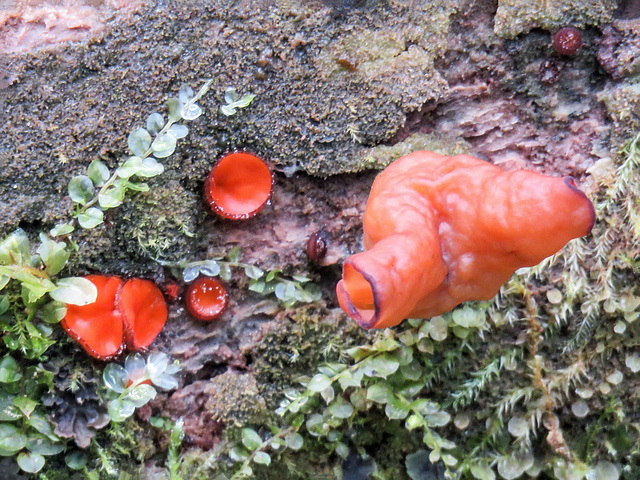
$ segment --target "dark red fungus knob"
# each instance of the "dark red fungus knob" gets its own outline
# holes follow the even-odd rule
[[[317,263],[323,260],[326,254],[329,241],[329,237],[326,231],[320,230],[311,235],[308,240],[307,245],[307,255],[311,261]]]
[[[572,27],[563,27],[556,32],[553,36],[553,41],[552,39],[553,46],[556,52],[563,55],[574,55],[582,47],[582,32],[578,28]]]
[[[273,182],[273,176],[267,164],[257,156],[243,152],[235,152],[227,155],[220,159],[212,169],[205,183],[205,195],[211,207],[217,214],[229,219],[245,219],[256,215],[269,201],[271,194]]]
[[[61,323],[70,336],[76,340],[93,357],[103,360],[108,359],[120,353],[124,348],[135,351],[148,347],[161,331],[167,319],[167,310],[163,295],[155,284],[149,280],[133,279],[123,283],[119,277],[110,277],[99,275],[93,275],[85,277],[96,286],[98,293],[96,301],[85,306],[68,305],[65,317]]]
[[[190,284],[186,293],[186,305],[189,311],[195,318],[205,321],[211,321],[223,314],[227,307],[229,299],[228,292],[221,282],[211,277],[200,277]]]

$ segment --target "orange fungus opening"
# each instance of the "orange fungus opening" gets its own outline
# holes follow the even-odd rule
[[[130,279],[123,285],[118,296],[118,307],[122,314],[125,327],[125,339],[126,347],[130,350],[138,350],[148,347],[161,331],[167,319],[167,309],[163,294],[153,281],[140,279]]]
[[[116,355],[121,351],[123,338],[123,324],[121,312],[116,308],[116,296],[121,287],[122,281],[117,277],[108,277],[100,275],[93,275],[85,277],[97,287],[98,295],[95,302],[84,306],[72,305],[67,305],[67,313],[61,324],[71,337],[75,339],[89,354],[99,359],[107,359]]]
[[[189,287],[186,294],[186,304],[189,311],[194,317],[200,320],[209,321],[219,317],[226,310],[228,303],[228,294],[224,286],[218,281],[209,277],[201,277],[193,282]]]
[[[214,211],[225,218],[234,219],[243,219],[251,217],[258,213],[269,201],[271,194],[273,179],[270,169],[264,161],[255,155],[243,152],[235,152],[227,155],[220,159],[212,169],[205,183],[205,193],[208,201]]]

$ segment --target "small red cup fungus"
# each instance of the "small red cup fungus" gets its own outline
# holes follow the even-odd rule
[[[186,293],[186,305],[189,311],[195,318],[205,321],[211,321],[223,314],[227,307],[229,298],[228,292],[221,282],[211,277],[200,277],[190,284]]]
[[[84,306],[67,305],[67,313],[61,323],[64,329],[92,356],[101,360],[107,360],[117,355],[124,349],[135,351],[148,347],[160,332],[167,320],[167,306],[159,289],[151,280],[133,279],[124,283],[119,277],[110,277],[99,275],[86,276],[97,287],[98,295],[95,302]]]
[[[270,198],[273,184],[273,177],[270,169],[264,161],[255,155],[243,152],[235,152],[222,157],[212,169],[205,182],[205,195],[212,209],[222,217],[230,219],[245,219],[256,215],[268,202]]]

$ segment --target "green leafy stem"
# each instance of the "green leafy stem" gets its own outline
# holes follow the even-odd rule
[[[186,85],[181,88],[177,98],[170,98],[167,103],[168,117],[166,121],[160,113],[153,113],[147,117],[146,127],[133,130],[128,137],[128,147],[132,155],[118,166],[113,172],[100,160],[96,159],[89,165],[85,174],[75,176],[69,183],[68,192],[76,206],[74,217],[82,228],[92,228],[104,222],[104,211],[122,205],[127,190],[147,192],[150,188],[146,183],[130,181],[132,177],[145,178],[155,177],[164,171],[164,167],[156,158],[167,158],[174,153],[179,139],[186,137],[189,132],[188,127],[178,122],[182,120],[191,121],[202,115],[203,110],[197,103],[207,92],[213,80],[207,80],[196,94]],[[51,232],[52,236],[67,235],[74,230],[73,221],[56,226]]]

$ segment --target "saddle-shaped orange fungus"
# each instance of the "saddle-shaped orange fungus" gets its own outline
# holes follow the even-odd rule
[[[461,303],[470,300],[488,300],[496,294],[501,286],[517,269],[534,265],[558,251],[571,239],[588,235],[596,218],[593,205],[584,193],[579,190],[571,177],[559,178],[522,170],[507,172],[494,165],[467,155],[445,156],[427,151],[418,151],[398,159],[377,176],[372,187],[363,219],[365,251],[348,257],[343,266],[343,276],[337,286],[338,300],[344,311],[364,328],[383,328],[396,325],[406,318],[428,318],[451,310]]]

